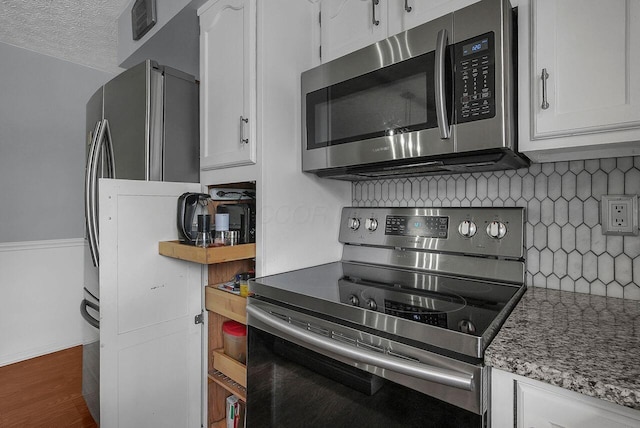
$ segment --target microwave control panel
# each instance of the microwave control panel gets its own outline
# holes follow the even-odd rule
[[[495,56],[494,33],[490,32],[480,36],[455,44],[454,51],[456,123],[463,123],[495,117],[496,112],[495,104]]]

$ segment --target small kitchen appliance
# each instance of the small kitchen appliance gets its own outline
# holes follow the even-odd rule
[[[210,199],[209,195],[205,193],[194,193],[188,192],[183,194],[178,198],[177,207],[177,225],[180,243],[195,245],[198,232],[196,222],[199,215],[207,214],[206,207]]]
[[[485,350],[525,291],[524,230],[524,208],[381,208],[349,207],[343,209],[339,238],[344,245],[340,261],[251,280],[248,304],[247,419],[249,426],[294,427],[348,426],[353,427],[488,427],[489,371],[483,361]]]
[[[218,205],[216,209],[217,213],[228,213],[229,217],[229,230],[234,231],[238,231],[239,237],[239,243],[255,243],[256,219],[255,202],[240,202],[238,203],[222,203]]]

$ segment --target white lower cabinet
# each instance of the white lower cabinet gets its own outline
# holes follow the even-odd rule
[[[536,162],[634,155],[640,154],[640,11],[640,0],[610,0],[605,2],[597,0],[512,0],[518,6],[519,50],[519,149]]]
[[[640,411],[638,411],[541,382],[491,368],[491,406],[490,419],[492,428],[617,428],[635,428],[640,427]]]
[[[203,395],[202,350],[203,326],[194,322],[194,317],[202,312],[202,283],[203,273],[199,264],[181,262],[158,254],[158,240],[178,238],[175,216],[177,198],[184,192],[199,192],[201,188],[200,184],[126,180],[101,179],[99,184],[100,274],[100,427],[107,428],[151,427],[175,427],[194,428],[202,426],[203,416],[201,406]]]

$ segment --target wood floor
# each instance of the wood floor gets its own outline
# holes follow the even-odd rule
[[[90,414],[81,394],[82,347],[79,346],[7,366],[0,367],[0,428],[62,427],[79,428],[97,427]]]

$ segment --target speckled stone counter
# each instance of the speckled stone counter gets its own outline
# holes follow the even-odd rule
[[[640,409],[640,302],[533,287],[529,288],[485,353],[485,360],[488,365],[502,370],[636,409]]]

